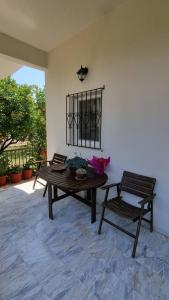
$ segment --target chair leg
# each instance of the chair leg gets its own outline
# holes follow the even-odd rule
[[[139,218],[137,217],[133,219],[133,223],[134,222],[138,221]]]
[[[150,232],[153,232],[153,202],[151,202],[151,206],[150,219]]]
[[[101,217],[98,231],[98,234],[101,234],[102,225],[105,211],[105,206],[103,206]]]
[[[38,177],[38,175],[36,175],[34,180],[33,187],[33,191],[35,188],[35,187]]]
[[[141,225],[142,217],[140,216],[137,227],[136,234],[136,235],[133,248],[132,255],[133,259],[135,257],[137,245],[139,236],[140,230]]]
[[[45,196],[47,191],[48,185],[49,184],[46,184],[45,189],[43,195],[44,198]]]

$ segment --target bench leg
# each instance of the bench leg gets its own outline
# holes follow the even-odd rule
[[[45,189],[43,195],[44,198],[45,196],[47,191],[48,185],[49,184],[46,184]]]
[[[153,202],[151,202],[151,206],[150,219],[150,232],[153,232]]]
[[[134,243],[132,254],[133,259],[134,258],[136,253],[136,250],[138,242],[139,235],[141,226],[142,217],[140,216],[137,227],[135,240]]]
[[[34,180],[33,187],[33,191],[35,188],[35,187],[38,177],[38,175],[36,175]]]

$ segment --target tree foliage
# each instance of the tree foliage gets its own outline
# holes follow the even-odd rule
[[[44,91],[36,86],[20,85],[14,80],[9,77],[5,79],[0,80],[0,154],[8,147],[13,144],[15,144],[19,141],[29,141],[33,145],[36,152],[40,153],[41,151],[46,149],[46,130],[45,107],[45,98]]]
[[[34,98],[33,104],[34,102],[34,107],[32,117],[33,121],[32,122],[32,131],[30,135],[29,136],[29,140],[31,143],[34,149],[35,153],[37,153],[37,155],[40,155],[43,150],[46,150],[46,106],[44,90],[39,88],[36,86],[32,86],[33,100]]]
[[[31,130],[31,125],[32,123],[31,116],[33,108],[32,101],[32,92],[30,87],[26,85],[17,85],[15,81],[9,77],[0,81],[0,154],[8,147],[12,144],[18,143],[16,142],[26,140]]]

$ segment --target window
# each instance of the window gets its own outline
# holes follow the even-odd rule
[[[96,89],[69,95],[66,96],[66,141],[67,145],[79,146],[88,148],[101,149],[101,132],[102,110],[102,92],[103,88]]]

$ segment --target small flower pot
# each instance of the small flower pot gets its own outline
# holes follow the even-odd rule
[[[32,169],[24,169],[22,173],[23,177],[23,179],[28,180],[26,179],[31,179],[32,177]]]
[[[0,176],[0,186],[2,186],[6,185],[7,178],[6,175],[4,176]]]
[[[10,176],[11,182],[14,183],[19,183],[21,181],[22,177],[22,173],[13,173],[15,174],[11,173]]]

